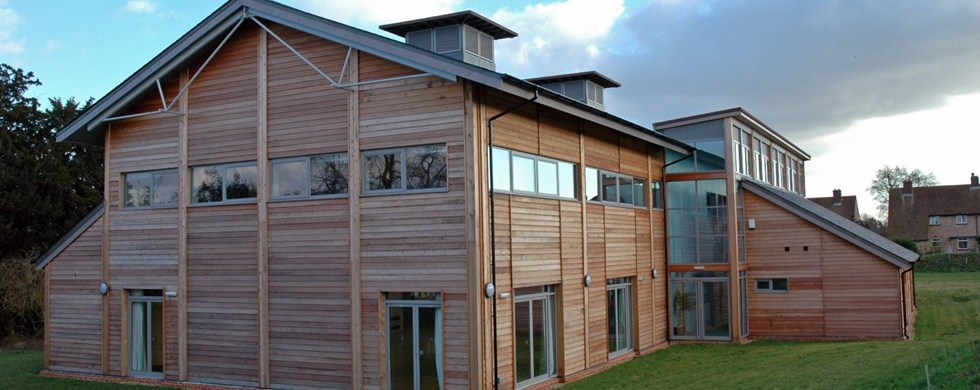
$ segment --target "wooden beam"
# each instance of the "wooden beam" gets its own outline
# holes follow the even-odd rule
[[[263,29],[258,29],[258,49],[257,112],[257,213],[257,254],[258,304],[259,355],[258,359],[259,371],[259,386],[267,389],[270,385],[270,367],[269,323],[268,236],[268,204],[269,184],[268,133],[267,115],[268,103],[268,47],[267,32]]]
[[[464,159],[464,166],[466,221],[467,283],[469,290],[467,297],[468,309],[469,383],[485,386],[483,365],[483,337],[485,333],[483,309],[486,299],[482,293],[482,286],[487,279],[486,263],[484,253],[483,226],[487,180],[486,169],[483,169],[487,147],[483,140],[473,102],[473,86],[471,82],[463,81],[464,141],[464,156],[472,156]]]
[[[109,246],[110,242],[109,235],[112,206],[110,198],[112,177],[111,168],[111,144],[112,124],[108,124],[105,132],[104,157],[104,198],[105,210],[103,216],[101,251],[102,263],[101,277],[104,282],[109,282],[109,255],[110,257]],[[109,339],[110,305],[109,294],[102,295],[101,336],[102,351],[101,362],[101,370],[103,375],[109,375]]]
[[[43,341],[44,361],[44,368],[49,371],[51,367],[51,331],[50,327],[51,319],[51,271],[53,264],[49,264],[43,271],[44,283],[44,337]]]
[[[182,381],[188,380],[188,308],[187,285],[187,212],[190,196],[187,158],[188,154],[188,117],[189,113],[188,100],[189,90],[180,97],[178,107],[182,114],[179,118],[178,133],[178,206],[177,260],[178,270],[177,281],[178,303],[177,313],[178,319],[178,379]],[[180,74],[180,83],[181,88],[189,82],[189,69],[184,69]]]
[[[586,167],[584,126],[582,120],[578,120],[579,146],[579,183],[583,183],[579,189],[581,198],[580,200],[582,227],[582,255],[583,277],[588,274],[588,236],[587,197],[585,193],[585,185],[586,181],[585,172]],[[585,367],[587,369],[592,366],[590,360],[590,339],[589,324],[590,320],[589,313],[590,309],[589,300],[589,287],[583,288],[583,324],[584,338],[583,336]]]
[[[349,134],[348,138],[349,178],[348,182],[350,217],[350,267],[349,271],[350,283],[350,331],[352,364],[351,369],[352,388],[363,388],[363,366],[361,331],[360,233],[360,214],[361,170],[359,138],[359,87],[354,86],[348,96],[348,108]],[[349,78],[352,82],[359,81],[358,67],[359,57],[359,51],[353,50],[351,54],[351,61],[348,68]]]

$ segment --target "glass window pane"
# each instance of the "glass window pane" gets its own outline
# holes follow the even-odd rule
[[[690,236],[692,237],[697,235],[697,219],[698,221],[697,209],[672,209],[668,211],[669,225],[669,232],[671,237],[680,236]]]
[[[669,209],[683,208],[690,208],[697,207],[698,203],[696,196],[696,181],[683,181],[681,182],[667,182],[668,204]]]
[[[711,236],[705,237],[703,236],[698,238],[698,263],[724,263],[728,261],[728,256],[727,236]]]
[[[531,319],[532,323],[532,349],[533,363],[532,372],[534,377],[536,377],[548,374],[547,353],[547,339],[546,337],[544,299],[536,299],[531,301],[532,307]]]
[[[702,284],[702,314],[705,337],[728,337],[730,333],[729,324],[728,282],[712,281],[704,281]]]
[[[697,309],[696,282],[672,282],[672,298],[673,314],[672,318],[673,334],[677,336],[697,337]]]
[[[493,155],[493,182],[494,189],[504,191],[511,191],[511,176],[510,151],[497,148],[492,148],[491,152]]]
[[[697,262],[697,237],[669,237],[669,262],[672,264],[692,264]]]
[[[373,191],[397,189],[402,189],[401,156],[400,152],[385,153],[369,154],[364,156],[364,165],[365,191]]]
[[[428,146],[411,147],[406,149],[406,163],[407,189],[422,189],[447,188],[447,147],[444,145],[426,145]]]
[[[151,201],[153,205],[173,205],[177,204],[178,190],[178,175],[176,171],[169,171],[154,174],[153,195]]]
[[[223,200],[222,194],[223,182],[223,173],[220,166],[203,166],[192,168],[191,191],[191,202],[196,203],[219,202]]]
[[[619,203],[628,204],[633,205],[633,192],[632,183],[633,181],[631,177],[624,177],[620,176],[619,179]]]
[[[414,357],[415,353],[413,329],[414,325],[413,311],[412,307],[390,307],[388,318],[389,377],[392,389],[414,389]]]
[[[601,175],[602,200],[606,202],[618,202],[619,197],[618,192],[618,188],[619,184],[617,175],[612,173],[602,172]]]
[[[309,179],[310,181],[310,195],[314,196],[340,194],[344,194],[348,192],[348,157],[346,153],[338,153],[311,157],[310,164],[311,170]]]
[[[645,207],[646,203],[645,182],[641,180],[634,179],[633,184],[633,205],[640,207]]]
[[[272,162],[272,197],[284,197],[307,196],[308,173],[309,163],[305,160],[278,162]]]
[[[257,193],[257,169],[255,165],[249,165],[247,166],[239,166],[227,167],[225,171],[226,185],[226,200],[239,199],[255,198]]]
[[[558,195],[567,198],[577,198],[575,191],[576,187],[575,167],[572,163],[560,162],[558,164],[558,174],[559,188]]]
[[[429,307],[418,307],[418,350],[419,379],[420,389],[442,389],[440,368],[442,365],[442,350],[441,329],[437,330],[437,327],[441,327],[441,309]]]
[[[663,190],[661,182],[651,182],[652,200],[652,207],[656,209],[663,209],[664,207]]]
[[[150,205],[151,178],[151,174],[147,173],[139,173],[135,174],[125,174],[125,188],[124,207],[145,207]]]
[[[777,291],[787,291],[788,289],[788,280],[784,278],[780,278],[778,279],[773,279],[772,282],[772,290]]]
[[[557,164],[554,162],[542,160],[538,160],[537,163],[537,192],[541,194],[550,195],[558,195],[558,187]]]
[[[535,167],[534,159],[523,156],[514,154],[512,157],[513,168],[512,172],[513,178],[513,190],[518,191],[535,192],[535,175],[534,171]]]
[[[600,201],[599,194],[599,171],[596,169],[587,167],[585,171],[585,179],[586,199],[590,201]]]
[[[514,342],[515,340],[516,376],[516,382],[521,382],[533,378],[531,366],[532,361],[531,342],[531,302],[526,301],[524,302],[515,302],[515,310],[514,315],[515,327]]]

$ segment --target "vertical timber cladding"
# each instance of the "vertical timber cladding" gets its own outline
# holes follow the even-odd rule
[[[464,145],[465,139],[463,84],[434,77],[423,77],[359,86],[357,112],[360,149],[365,150],[432,144],[446,144],[448,153],[448,191],[374,196],[370,195],[360,197],[361,352],[363,368],[362,388],[385,387],[386,362],[382,347],[386,344],[382,295],[390,291],[434,291],[442,293],[443,378],[446,388],[469,386],[470,353],[468,291]],[[359,53],[358,69],[361,81],[416,74],[416,70],[406,68],[365,53]]]
[[[102,218],[100,217],[56,258],[48,264],[45,270],[49,283],[47,308],[49,312],[45,320],[46,332],[45,336],[50,338],[45,356],[48,361],[47,369],[51,370],[95,374],[102,374],[102,320],[101,316],[102,300],[98,287],[102,277],[101,267],[102,259]]]
[[[230,205],[193,205],[187,209],[187,347],[189,380],[233,385],[256,386],[259,380],[259,359],[257,239],[257,206],[253,203]],[[192,167],[201,165],[256,161],[257,144],[258,30],[250,24],[244,24],[188,89],[188,165]]]
[[[350,217],[349,199],[341,198],[269,203],[268,215],[270,380],[274,387],[299,386],[337,388],[351,387],[352,368],[349,290]],[[332,88],[327,81],[275,39],[268,37],[268,152],[271,159],[348,151],[348,91]],[[272,30],[319,68],[332,77],[340,73],[348,48],[282,26],[271,25]]]
[[[114,122],[111,127],[111,137],[107,136],[106,197],[105,223],[107,264],[109,277],[105,280],[112,286],[108,298],[108,339],[104,341],[108,351],[108,373],[115,375],[126,375],[128,371],[129,332],[127,318],[126,291],[130,289],[159,289],[176,290],[177,262],[177,208],[128,210],[124,208],[123,178],[125,173],[177,168],[178,128],[178,116],[158,115],[127,119]],[[168,378],[176,378],[177,356],[171,353],[177,350],[177,328],[168,327],[164,345],[166,374]],[[161,106],[157,91],[147,92],[126,114],[155,111]],[[173,77],[161,82],[166,96],[176,96],[179,90],[179,78]],[[173,320],[167,315],[166,320]]]
[[[651,257],[652,261],[651,268],[656,269],[658,274],[652,283],[653,295],[653,304],[651,309],[653,313],[654,345],[661,345],[667,341],[668,321],[667,289],[666,246],[666,230],[665,211],[661,209],[654,209],[650,211],[651,221]],[[662,147],[649,146],[650,175],[653,180],[662,181],[665,152]],[[639,273],[646,272],[640,269]]]

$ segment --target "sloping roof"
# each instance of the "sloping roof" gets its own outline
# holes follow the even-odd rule
[[[743,178],[742,185],[743,189],[761,197],[778,206],[867,251],[874,254],[900,268],[907,268],[918,259],[919,255],[899,245],[884,237],[874,233],[847,219],[797,194],[784,190],[747,178]]]
[[[104,212],[104,203],[100,203],[75,226],[57,242],[46,252],[39,257],[34,262],[38,270],[43,269],[50,261],[56,257],[70,245],[79,236],[102,216]]]
[[[860,217],[856,196],[853,195],[849,196],[842,196],[840,204],[833,204],[834,197],[822,197],[806,198],[809,200],[840,215],[845,218],[853,221]]]
[[[548,76],[529,78],[525,80],[540,85],[551,83],[579,80],[586,80],[591,81],[605,88],[611,88],[620,87],[621,84],[610,78],[596,71],[586,71],[582,72]]]
[[[490,35],[495,39],[513,38],[519,35],[517,33],[475,12],[467,10],[443,15],[430,17],[408,21],[388,24],[378,27],[383,30],[396,35],[404,37],[408,32],[426,29],[430,29],[452,25],[465,24]]]
[[[922,240],[929,239],[929,229],[928,220],[929,216],[975,215],[980,213],[980,188],[963,185],[954,185],[923,187],[913,187],[910,194],[903,193],[902,187],[889,190],[889,207],[887,231],[889,237],[901,237]]]
[[[170,76],[213,47],[243,18],[252,16],[270,21],[380,57],[455,82],[462,78],[527,99],[539,92],[545,97],[535,103],[565,112],[682,153],[689,154],[693,149],[686,145],[647,128],[595,109],[577,101],[552,94],[547,90],[518,78],[469,64],[372,33],[336,22],[267,0],[230,0],[98,101],[88,110],[69,124],[58,133],[57,140],[102,145],[106,126],[104,120],[124,112],[136,104],[141,96],[156,87],[156,81]]]

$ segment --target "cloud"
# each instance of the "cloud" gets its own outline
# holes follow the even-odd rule
[[[19,23],[19,15],[11,8],[0,8],[0,54],[11,55],[23,53],[26,42],[26,38],[16,38],[14,33]],[[6,3],[0,3],[1,6]]]
[[[144,13],[151,14],[155,12],[157,8],[155,3],[149,0],[130,0],[124,5],[123,9],[126,11],[136,13]]]
[[[366,30],[377,31],[377,27],[384,24],[400,22],[459,11],[461,0],[413,0],[367,0],[359,1],[355,4],[348,0],[294,0],[295,7],[328,19],[347,24]]]

